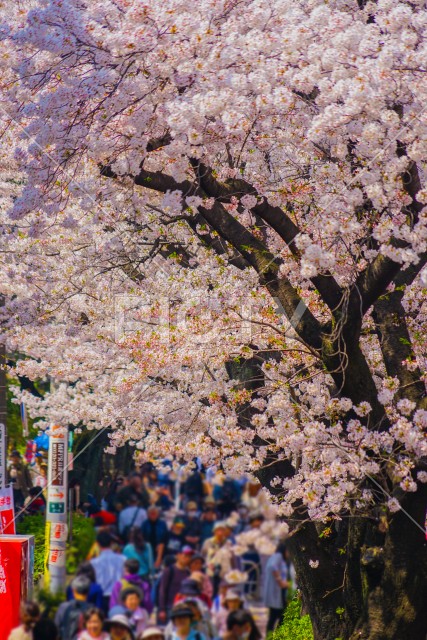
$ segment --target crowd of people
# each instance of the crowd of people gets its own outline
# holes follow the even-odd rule
[[[256,532],[263,522],[268,500],[257,481],[210,475],[197,467],[181,482],[163,467],[159,470],[150,462],[127,477],[121,476],[111,481],[97,499],[93,496],[79,506],[81,512],[94,520],[96,539],[85,562],[80,565],[67,590],[67,600],[60,605],[53,622],[45,620],[34,603],[27,603],[20,628],[13,631],[10,640],[102,640],[258,640],[273,630],[283,617],[291,576],[291,568],[284,541],[279,539],[276,553],[263,559],[254,547],[241,554],[236,553],[235,537],[246,531]],[[260,630],[251,612],[253,602],[263,604],[268,610],[267,630]],[[44,637],[39,634],[40,625],[44,626]]]

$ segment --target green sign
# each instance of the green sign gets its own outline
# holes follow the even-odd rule
[[[64,512],[64,506],[65,506],[63,502],[53,502],[49,503],[49,512],[52,513],[59,514],[63,514]]]

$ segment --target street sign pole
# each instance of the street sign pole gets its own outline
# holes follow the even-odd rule
[[[68,428],[57,425],[53,425],[50,430],[49,440],[47,505],[46,518],[48,550],[47,559],[47,568],[50,593],[56,594],[64,591],[66,582],[66,544],[68,531],[67,522],[68,473],[67,469],[68,453]]]

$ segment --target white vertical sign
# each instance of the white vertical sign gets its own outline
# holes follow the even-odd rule
[[[7,449],[6,446],[6,428],[4,424],[0,422],[0,489],[4,489],[7,483],[6,466]]]
[[[53,425],[50,430],[49,439],[47,504],[46,519],[50,524],[48,567],[50,577],[50,587],[53,594],[63,591],[65,587],[66,573],[65,558],[66,550],[67,524],[68,470],[67,466],[68,460],[68,428],[57,425]]]

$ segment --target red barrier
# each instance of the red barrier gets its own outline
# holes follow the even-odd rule
[[[19,617],[21,602],[31,598],[32,592],[34,553],[34,536],[18,536],[0,536],[0,640],[7,640],[12,628],[18,626],[20,622]]]

